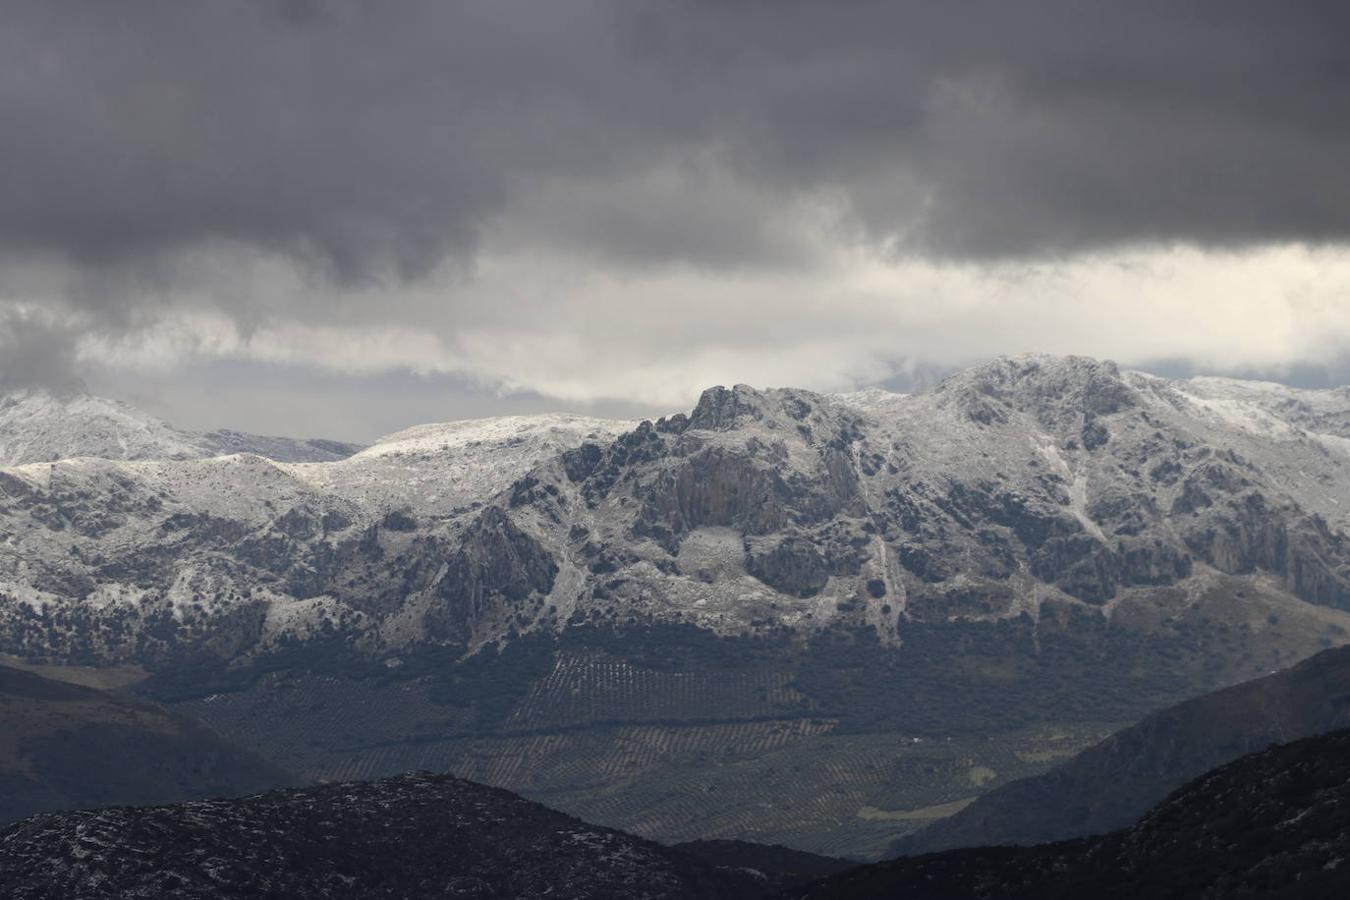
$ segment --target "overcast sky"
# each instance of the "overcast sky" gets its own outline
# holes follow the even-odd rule
[[[742,382],[841,390],[869,384],[922,385],[957,366],[1023,350],[1087,354],[1169,372],[1237,373],[1311,384],[1339,383],[1350,373],[1350,4],[1335,2],[808,2],[511,0],[402,2],[5,0],[0,22],[0,383],[88,389],[133,400],[179,423],[367,439],[412,422],[560,408],[629,416],[687,408],[706,384]]]

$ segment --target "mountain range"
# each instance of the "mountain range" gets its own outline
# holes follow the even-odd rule
[[[432,768],[507,787],[589,820],[663,840],[747,838],[837,855],[880,856],[894,839],[1013,779],[1042,772],[1155,709],[1289,665],[1346,639],[1350,623],[1350,394],[1219,379],[1164,379],[1082,357],[1011,357],[953,375],[928,393],[825,395],[795,389],[709,388],[691,412],[637,424],[563,416],[520,417],[416,427],[338,460],[295,462],[262,454],[124,450],[99,457],[74,436],[69,454],[48,440],[43,461],[0,468],[0,652],[61,664],[134,665],[147,674],[135,690],[204,721],[224,736],[309,779],[345,779]],[[83,435],[51,414],[51,434]],[[17,426],[3,425],[0,445],[14,447]]]

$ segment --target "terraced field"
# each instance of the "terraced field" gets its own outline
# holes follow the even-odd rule
[[[1019,755],[1035,751],[1057,758],[1071,754],[1104,735],[1111,726],[1065,730],[1037,729],[986,739],[925,740],[898,734],[839,734],[826,727],[805,731],[767,751],[734,759],[728,745],[718,747],[719,757],[703,764],[686,756],[651,777],[616,780],[606,791],[538,793],[540,797],[581,811],[595,820],[661,839],[685,840],[704,835],[786,844],[823,853],[875,856],[883,852],[889,840],[938,816],[952,813],[958,804],[997,784],[1045,769],[1045,764],[1023,762]]]
[[[766,670],[706,672],[669,672],[638,668],[629,662],[597,654],[561,654],[552,673],[534,684],[527,698],[509,720],[508,728],[534,729],[611,722],[698,720],[714,716],[719,719],[754,719],[815,711],[816,705],[791,686],[792,673]]]
[[[177,704],[221,732],[316,781],[366,779],[412,770],[445,771],[522,794],[593,821],[664,841],[727,837],[777,843],[829,854],[877,856],[895,837],[1008,780],[1037,772],[1107,734],[1113,725],[1040,726],[984,738],[857,731],[822,713],[794,687],[789,673],[753,668],[696,673],[652,669],[596,653],[563,653],[522,691],[498,723],[486,725],[470,709],[447,702],[443,688],[426,679],[397,680],[274,673],[249,690],[212,695]]]

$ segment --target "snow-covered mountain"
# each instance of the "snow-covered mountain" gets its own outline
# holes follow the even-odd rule
[[[355,445],[329,440],[301,440],[253,435],[230,430],[196,433],[181,430],[127,404],[78,392],[58,393],[34,388],[0,394],[0,466],[11,466],[81,457],[123,460],[166,459],[195,459],[242,452],[252,453],[283,461],[324,461],[345,458],[360,448]]]
[[[37,390],[24,390],[0,396],[0,463],[10,466],[81,456],[89,456],[115,459],[190,458],[203,455],[192,437],[125,404],[84,394],[60,394]]]
[[[569,415],[506,416],[502,417],[417,426],[387,436],[341,462],[289,466],[288,471],[307,484],[334,497],[341,498],[366,511],[404,509],[420,516],[441,517],[496,495],[541,462],[585,442],[608,442],[637,423]]]
[[[1029,356],[1004,359],[954,375],[927,393],[826,396],[796,389],[709,388],[691,413],[636,424],[550,415],[412,428],[340,461],[287,463],[252,454],[180,459],[79,458],[0,469],[0,652],[88,662],[132,662],[154,673],[147,689],[186,705],[225,734],[317,777],[451,767],[644,835],[751,837],[843,854],[885,846],[902,822],[857,811],[904,795],[924,809],[968,798],[989,772],[1028,774],[1047,757],[1040,728],[1085,739],[1153,708],[1288,664],[1350,636],[1350,394],[1215,379],[1166,380],[1091,359]],[[697,812],[645,791],[642,772],[704,779],[705,741],[744,768]],[[789,755],[811,745],[814,758],[842,753],[834,775],[793,788],[812,801],[811,811],[765,812],[764,771],[801,771]],[[1011,742],[968,745],[939,762],[901,762],[923,740],[998,733]],[[950,774],[895,782],[909,765]]]
[[[733,634],[864,626],[885,642],[901,642],[906,621],[1039,619],[1043,607],[1089,611],[1108,619],[1173,617],[1225,578],[1246,578],[1257,595],[1286,598],[1300,618],[1335,617],[1350,606],[1350,553],[1344,540],[1350,496],[1350,394],[1208,378],[1172,382],[1080,358],[1018,357],[959,373],[928,393],[824,396],[798,390],[709,389],[692,414],[639,424],[565,416],[510,417],[411,428],[341,460],[285,463],[250,452],[213,455],[212,436],[185,434],[116,402],[26,394],[4,400],[0,445],[8,458],[75,457],[0,469],[0,583],[14,648],[58,655],[70,647],[44,645],[50,611],[135,621],[151,610],[173,615],[179,641],[207,640],[220,621],[233,633],[240,608],[255,608],[258,625],[228,642],[232,654],[266,641],[274,630],[334,617],[358,626],[360,643],[376,655],[418,641],[451,639],[474,647],[513,631],[564,628],[572,618],[618,620],[637,615]],[[86,652],[117,658],[132,652],[95,628]]]

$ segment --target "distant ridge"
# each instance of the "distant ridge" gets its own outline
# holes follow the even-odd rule
[[[261,436],[228,430],[199,433],[181,430],[128,404],[83,393],[26,389],[0,394],[0,466],[14,466],[80,457],[93,457],[116,460],[195,459],[238,453],[252,453],[282,462],[316,462],[342,459],[361,449],[359,445],[320,439],[307,440]]]

